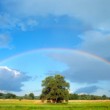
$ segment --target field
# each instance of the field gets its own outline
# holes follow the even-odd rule
[[[108,100],[100,101],[102,100],[94,101],[90,101],[84,100],[86,101],[81,100],[69,101],[69,103],[67,104],[51,104],[41,103],[41,101],[31,100],[21,100],[23,101],[15,100],[0,100],[0,110],[110,110],[110,101]]]

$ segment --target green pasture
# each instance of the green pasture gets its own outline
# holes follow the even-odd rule
[[[30,100],[21,100],[23,101],[15,100],[0,100],[0,110],[110,110],[110,101],[72,101],[67,104],[53,104],[41,103],[40,101],[32,100],[34,101]]]

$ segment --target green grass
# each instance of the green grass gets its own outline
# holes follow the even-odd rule
[[[35,101],[27,100],[21,100],[23,101],[15,100],[0,100],[0,110],[110,110],[110,101],[74,101],[70,102],[67,104],[43,104],[39,102],[34,100]]]

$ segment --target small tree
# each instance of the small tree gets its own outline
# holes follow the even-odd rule
[[[108,98],[107,97],[106,95],[102,95],[102,99],[104,100]]]
[[[24,97],[24,99],[28,99],[28,94],[25,94]]]
[[[69,97],[70,100],[78,100],[79,98],[78,94],[70,94]]]
[[[15,99],[16,97],[16,95],[11,93],[7,93],[7,95],[6,93],[4,97],[7,99]]]
[[[33,99],[35,98],[33,93],[30,93],[29,95],[29,99],[35,100]]]
[[[65,81],[64,77],[60,75],[56,75],[54,76],[50,76],[45,78],[42,82],[43,90],[42,88],[42,93],[40,98],[42,99],[40,100],[48,100],[48,102],[52,101],[54,103],[61,103],[63,100],[68,101],[69,97],[69,83]]]

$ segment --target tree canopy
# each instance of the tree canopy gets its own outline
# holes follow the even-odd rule
[[[68,101],[69,97],[69,83],[65,81],[64,77],[58,74],[58,75],[53,76],[49,76],[45,78],[42,82],[43,89],[42,90],[41,98],[42,100],[46,100],[51,101],[55,103],[59,103],[65,100],[66,101]]]
[[[29,99],[32,99],[32,101],[35,97],[33,93],[30,93],[29,95]]]

